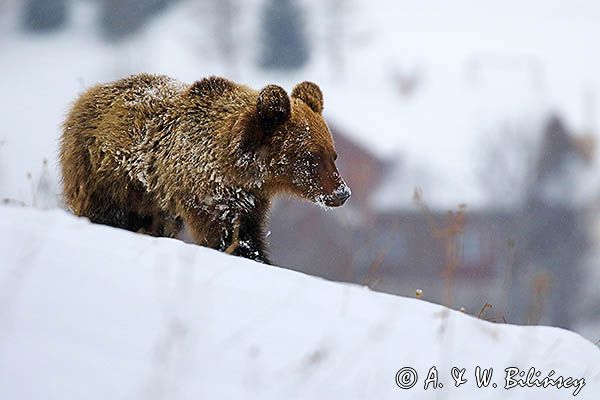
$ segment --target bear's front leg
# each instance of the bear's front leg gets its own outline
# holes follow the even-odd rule
[[[179,216],[188,229],[195,243],[201,246],[212,248],[217,250],[224,251],[231,241],[227,236],[227,228],[223,222],[213,217],[215,213],[208,209],[204,209],[200,207],[190,208],[180,207],[178,213]]]
[[[232,253],[232,254],[267,264],[271,264],[270,260],[266,253],[266,246],[263,231],[263,217],[257,213],[252,213],[240,217],[238,221],[238,226],[236,230],[238,234],[237,243],[232,243],[238,245]],[[235,238],[232,240],[235,242]]]
[[[180,207],[179,214],[190,231],[195,242],[199,245],[216,249],[234,255],[250,259],[267,264],[271,264],[266,252],[266,246],[262,229],[266,212],[257,212],[263,209],[258,207],[254,210],[236,214],[233,218],[219,218],[220,214],[214,210],[204,209],[199,207],[193,208]]]

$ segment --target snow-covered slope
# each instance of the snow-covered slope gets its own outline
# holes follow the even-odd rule
[[[570,399],[575,389],[504,388],[505,367],[536,368],[544,377],[554,369],[556,376],[584,378],[586,384],[576,398],[598,399],[600,395],[600,350],[576,334],[555,328],[493,324],[420,300],[375,293],[365,288],[330,282],[275,267],[266,266],[174,240],[153,238],[92,224],[62,212],[2,207],[0,216],[0,399],[276,399],[430,399]],[[414,388],[402,390],[394,383],[397,370],[412,366],[420,378]],[[474,376],[476,366],[495,369],[492,381],[499,386],[477,389]],[[424,390],[424,378],[432,366],[436,366],[443,388]],[[449,375],[453,366],[464,368],[467,382],[456,389]]]

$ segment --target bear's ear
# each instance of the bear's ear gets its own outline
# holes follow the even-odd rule
[[[284,89],[276,85],[268,85],[260,91],[257,102],[257,112],[259,121],[266,130],[271,130],[277,127],[289,119],[291,115],[291,106],[289,97]]]
[[[290,97],[298,99],[302,101],[310,107],[314,112],[318,113],[322,113],[323,107],[323,96],[319,86],[312,82],[305,81],[295,86]]]

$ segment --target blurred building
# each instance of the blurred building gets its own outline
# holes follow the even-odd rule
[[[458,308],[464,307],[471,313],[491,320],[515,323],[543,323],[567,327],[572,325],[573,293],[580,279],[582,263],[588,247],[590,227],[585,223],[590,197],[578,198],[571,183],[581,181],[593,156],[593,143],[585,138],[572,135],[557,116],[553,116],[547,122],[541,140],[537,164],[532,165],[534,180],[529,187],[524,203],[507,209],[491,206],[470,211],[467,205],[454,210],[430,208],[416,191],[414,207],[390,211],[381,211],[371,206],[371,196],[385,181],[391,165],[349,139],[339,127],[333,127],[332,131],[339,155],[339,169],[353,190],[353,197],[346,207],[331,213],[297,200],[285,199],[277,202],[272,214],[270,239],[273,259],[277,264],[322,277],[367,285],[376,290],[411,296],[419,289],[423,291],[422,298]]]

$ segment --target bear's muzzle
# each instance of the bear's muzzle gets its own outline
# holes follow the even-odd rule
[[[332,194],[328,205],[326,201],[326,206],[333,207],[338,207],[343,205],[351,196],[351,191],[349,187],[346,183],[342,181],[340,185],[339,185]]]

